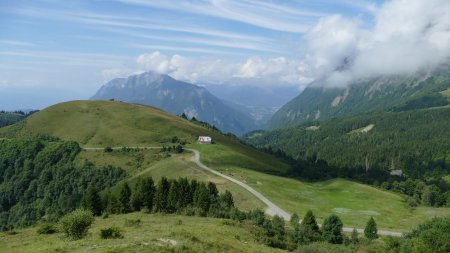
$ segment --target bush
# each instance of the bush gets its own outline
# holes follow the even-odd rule
[[[123,238],[123,235],[120,229],[116,227],[109,227],[111,228],[101,229],[100,235],[101,239],[119,239]]]
[[[112,147],[111,147],[108,146],[104,148],[104,152],[107,153],[109,153],[113,151]]]
[[[40,234],[52,234],[57,232],[57,228],[52,224],[44,223],[46,224],[43,224],[37,229],[37,233]]]
[[[80,209],[77,209],[61,218],[60,225],[61,231],[65,233],[68,238],[75,240],[81,239],[86,235],[89,228],[92,224],[94,220],[93,214],[89,211],[84,210]]]

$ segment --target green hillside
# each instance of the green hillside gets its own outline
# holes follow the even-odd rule
[[[5,126],[14,124],[20,121],[25,118],[25,115],[17,113],[11,112],[0,112],[0,127],[4,127]]]
[[[4,253],[75,252],[206,252],[284,252],[257,242],[247,227],[230,221],[227,223],[220,219],[171,215],[153,214],[134,213],[123,215],[113,215],[106,219],[97,218],[87,237],[82,240],[72,241],[60,238],[64,235],[60,233],[48,235],[40,235],[36,233],[37,228],[31,228],[17,231],[18,234],[12,235],[5,233],[0,233],[0,252]],[[108,240],[100,239],[100,230],[111,226],[120,227],[123,231],[123,239]],[[126,220],[140,220],[139,226],[126,226]]]
[[[448,90],[450,87],[450,72],[448,66],[442,69],[433,73],[419,73],[413,76],[399,76],[381,77],[364,80],[358,80],[344,88],[327,88],[318,81],[312,84],[308,87],[299,95],[281,108],[272,118],[267,125],[269,129],[281,128],[300,124],[308,122],[327,121],[333,118],[349,116],[372,112],[399,111],[405,111],[417,109],[444,106],[449,105]]]
[[[0,134],[5,137],[24,137],[34,134],[50,134],[65,140],[79,141],[83,147],[128,146],[171,146],[174,135],[188,142],[186,146],[198,149],[201,153],[201,158],[204,163],[213,168],[249,184],[279,206],[291,213],[296,212],[303,216],[308,209],[313,209],[318,215],[319,221],[332,212],[341,216],[345,225],[363,227],[370,216],[377,214],[376,218],[379,223],[380,229],[405,231],[426,218],[445,215],[449,213],[447,209],[421,207],[411,210],[400,195],[384,191],[368,186],[346,180],[342,180],[320,183],[307,183],[297,180],[272,175],[275,174],[285,175],[291,167],[274,157],[243,144],[238,140],[151,107],[110,101],[73,101],[52,106],[28,118],[20,124],[0,129]],[[206,172],[191,161],[192,154],[187,151],[181,154],[160,152],[160,149],[146,149],[130,151],[115,150],[108,153],[101,150],[80,150],[74,159],[74,168],[101,168],[113,166],[122,168],[127,174],[123,180],[133,185],[138,177],[152,176],[156,181],[163,176],[171,178],[187,177],[191,179],[215,182],[220,191],[228,190],[232,192],[237,207],[244,210],[250,210],[258,207],[264,208],[263,204],[252,195],[238,186]],[[215,144],[203,145],[195,143],[197,135],[209,135],[213,137]]]
[[[38,134],[46,134],[66,140],[76,141],[83,147],[130,146],[173,146],[171,140],[175,136],[188,143],[194,143],[198,136],[203,135],[211,136],[215,142],[217,146],[227,150],[232,157],[225,162],[232,164],[244,162],[252,169],[271,171],[275,173],[288,167],[271,156],[243,144],[238,140],[191,122],[180,117],[174,116],[156,108],[148,106],[111,101],[72,101],[51,106],[31,116],[19,124],[0,129],[0,137],[28,136]],[[239,157],[239,161],[234,160],[233,156]]]
[[[448,156],[450,152],[450,142],[444,140],[450,140],[449,124],[450,120],[450,108],[438,108],[436,109],[426,109],[401,112],[394,112],[371,114],[335,119],[315,124],[305,124],[293,127],[264,132],[255,132],[247,135],[245,140],[254,145],[260,147],[267,147],[271,146],[274,150],[281,149],[295,158],[306,160],[325,160],[329,165],[344,168],[353,168],[367,170],[378,170],[387,172],[391,170],[403,170],[409,177],[420,178],[430,170],[440,167],[445,170],[443,163],[449,164]],[[438,160],[443,161],[434,165],[429,163]]]

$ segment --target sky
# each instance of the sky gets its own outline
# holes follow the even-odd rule
[[[241,83],[269,86],[288,85],[303,87],[316,79],[326,77],[326,86],[345,86],[352,80],[372,75],[408,73],[424,68],[431,68],[448,60],[450,51],[450,0],[395,0],[391,1],[371,0],[266,0],[188,0],[184,1],[154,0],[86,0],[69,1],[47,0],[0,0],[0,109],[39,109],[61,101],[89,98],[104,84],[109,80],[151,70],[170,75],[175,78],[199,84],[232,85],[233,80],[239,79]],[[344,65],[346,71],[335,71]]]

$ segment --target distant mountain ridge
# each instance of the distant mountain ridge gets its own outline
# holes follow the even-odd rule
[[[277,111],[268,123],[268,128],[273,129],[296,125],[308,122],[319,121],[325,121],[330,119],[361,114],[371,112],[396,111],[405,111],[415,109],[444,106],[449,104],[450,92],[450,71],[448,67],[431,73],[418,74],[411,76],[394,76],[373,78],[356,82],[344,88],[326,88],[317,81],[306,88],[303,92]]]
[[[213,95],[207,89],[189,83],[177,80],[167,75],[149,71],[138,75],[133,75],[126,78],[116,78],[107,83],[98,90],[91,100],[103,100],[114,99],[126,102],[143,104],[157,107],[176,115],[184,113],[189,117],[194,117],[202,121],[205,121],[217,127],[225,132],[231,132],[239,135],[256,128],[254,123],[250,116],[229,106]]]
[[[229,81],[229,83],[218,85],[211,85],[205,84],[205,87],[214,95],[221,99],[230,106],[245,113],[250,114],[259,128],[264,128],[267,123],[276,111],[280,109],[285,104],[296,96],[300,92],[299,87],[290,85],[273,85],[273,83],[263,83],[260,85],[253,83],[251,84],[245,83],[241,80],[235,78]]]

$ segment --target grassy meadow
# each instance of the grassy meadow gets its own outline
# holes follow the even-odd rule
[[[16,231],[17,234],[0,233],[0,253],[31,253],[64,252],[100,252],[104,253],[127,252],[253,252],[284,252],[256,242],[254,237],[246,227],[246,223],[241,224],[226,220],[210,218],[173,215],[132,213],[123,215],[110,215],[108,219],[97,218],[85,239],[73,241],[67,239],[60,233],[40,236],[37,232],[37,227],[33,227]],[[123,239],[100,239],[100,230],[111,227],[117,227],[122,230]],[[127,221],[135,221],[140,220],[139,224],[127,227]]]
[[[370,217],[374,217],[378,225],[379,229],[405,232],[422,222],[435,216],[445,216],[450,217],[450,208],[441,208],[425,207],[409,208],[401,195],[363,184],[343,179],[338,179],[314,183],[306,182],[294,179],[270,175],[249,169],[244,162],[240,164],[238,159],[219,159],[220,153],[216,152],[216,145],[202,145],[196,144],[195,147],[201,150],[201,160],[210,167],[235,178],[248,184],[285,210],[291,214],[295,212],[302,216],[310,209],[314,212],[320,222],[333,213],[339,216],[343,221],[345,226],[363,228]]]
[[[212,168],[246,182],[282,208],[291,213],[296,212],[302,216],[309,209],[313,210],[320,221],[332,213],[339,215],[346,226],[363,228],[369,217],[373,215],[381,229],[397,231],[406,231],[425,220],[437,216],[450,216],[450,209],[425,207],[409,208],[400,195],[351,181],[339,179],[316,183],[310,183],[277,176],[288,169],[287,165],[273,157],[241,143],[239,140],[225,136],[179,117],[171,115],[153,107],[110,101],[73,101],[55,105],[34,114],[21,123],[0,129],[0,137],[7,137],[12,135],[21,136],[40,133],[53,135],[65,140],[75,140],[85,147],[126,146],[152,146],[173,145],[170,140],[174,136],[188,142],[186,146],[198,149],[201,154],[201,160]],[[82,151],[78,158],[78,162],[90,161],[97,165],[108,165],[119,166],[126,170],[129,176],[126,180],[132,184],[137,177],[152,176],[156,181],[163,176],[170,178],[186,177],[199,180],[216,182],[220,191],[227,189],[231,191],[239,208],[246,210],[264,207],[262,203],[242,188],[221,178],[204,171],[191,161],[192,154],[188,152],[178,155],[160,153],[158,148],[126,153],[117,151],[106,153],[101,150]],[[198,135],[212,135],[215,144],[203,145],[194,142]]]

